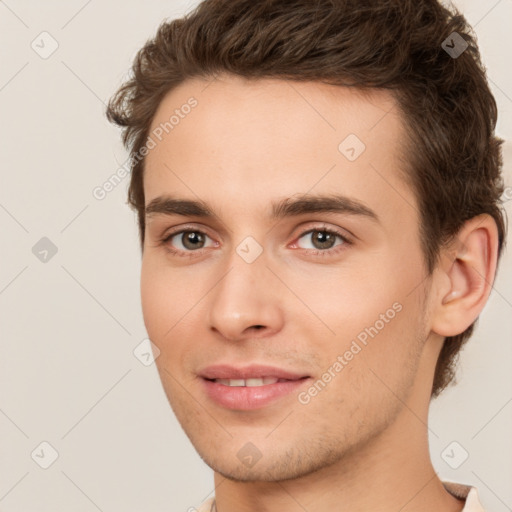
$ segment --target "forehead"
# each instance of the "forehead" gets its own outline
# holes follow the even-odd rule
[[[188,80],[166,95],[160,104],[152,122],[150,134],[156,144],[146,157],[144,181],[146,204],[164,192],[215,202],[221,194],[225,201],[243,199],[245,207],[267,204],[269,198],[312,192],[341,192],[374,201],[384,209],[390,209],[390,202],[404,202],[404,197],[412,194],[401,177],[404,126],[396,101],[390,92],[381,90],[366,91],[314,82],[295,82],[276,79],[248,80],[227,75],[208,81],[201,79]]]
[[[214,79],[189,79],[168,93],[162,100],[152,121],[150,133],[160,130],[162,139],[176,140],[180,135],[187,136],[192,132],[196,134],[198,143],[218,142],[217,138],[221,138],[228,133],[239,142],[250,143],[249,132],[258,132],[258,139],[265,138],[268,143],[282,144],[291,139],[311,142],[306,147],[312,146],[315,134],[335,143],[345,135],[352,133],[369,142],[378,125],[382,128],[375,133],[393,133],[400,131],[402,122],[394,97],[390,91],[375,89],[364,90],[325,84],[318,82],[296,82],[288,80],[272,79],[251,80],[230,75],[222,75]],[[189,107],[188,103],[195,103],[195,107]]]

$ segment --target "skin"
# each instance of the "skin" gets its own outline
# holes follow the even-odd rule
[[[199,104],[147,154],[144,181],[146,204],[165,194],[208,203],[216,218],[154,214],[147,217],[141,279],[142,308],[148,335],[161,352],[155,361],[170,405],[199,454],[214,471],[218,512],[280,511],[460,511],[464,504],[445,491],[430,462],[427,433],[428,409],[435,365],[444,337],[460,333],[474,321],[485,304],[495,272],[497,233],[493,220],[485,215],[467,222],[452,245],[443,251],[437,269],[428,277],[420,245],[417,200],[401,174],[405,164],[399,157],[406,130],[393,97],[386,91],[362,92],[318,83],[298,83],[266,79],[253,82],[224,74],[211,81],[200,79],[188,80],[163,98],[152,124],[153,130],[193,95]],[[350,347],[353,340],[396,303],[402,308],[307,404],[300,403],[295,392],[261,409],[246,411],[224,409],[208,398],[198,374],[207,364],[268,364],[311,376],[299,391],[307,391]],[[341,193],[373,209],[379,220],[347,213],[309,213],[276,221],[268,218],[271,201],[304,194],[328,194]],[[352,163],[337,148],[348,134],[355,134],[367,147]],[[264,250],[254,262],[248,264],[235,250],[250,235]],[[336,237],[331,246],[320,246],[311,233],[302,235],[311,228],[340,231],[352,244]],[[206,233],[204,241],[184,246],[183,232],[163,243],[162,238],[179,228]],[[250,441],[262,456],[251,468],[238,459],[237,452]],[[179,255],[169,252],[169,247],[182,251]]]

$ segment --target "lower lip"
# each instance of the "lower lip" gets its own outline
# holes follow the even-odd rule
[[[236,410],[252,410],[262,408],[283,397],[295,392],[307,382],[310,378],[279,382],[262,386],[248,387],[247,386],[241,387],[229,386],[203,379],[207,395],[216,403],[224,408]]]

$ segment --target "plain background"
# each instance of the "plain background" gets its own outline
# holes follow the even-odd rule
[[[162,0],[147,2],[121,0],[25,1],[8,0],[0,3],[0,127],[1,153],[0,223],[2,238],[0,273],[1,342],[0,371],[0,510],[4,512],[57,511],[185,511],[203,501],[213,490],[212,472],[199,458],[175,419],[164,394],[154,365],[145,366],[132,353],[146,336],[140,308],[139,283],[140,257],[135,216],[125,203],[128,178],[102,201],[93,198],[92,190],[107,180],[127,158],[117,129],[109,125],[104,116],[105,104],[125,77],[136,51],[152,36],[162,19],[181,16],[196,3]],[[504,256],[494,290],[475,334],[462,355],[458,384],[432,403],[430,423],[431,455],[441,478],[477,485],[485,509],[500,512],[512,509],[512,259],[510,251]],[[512,187],[512,87],[510,30],[512,17],[512,0],[468,0],[457,3],[475,29],[500,112],[498,134],[506,140],[507,184]],[[50,240],[58,252],[42,263],[32,249],[44,236]],[[31,44],[51,50],[52,39],[59,45],[56,51],[44,60]],[[52,453],[44,441],[54,448],[59,456],[47,470],[39,466],[51,461]],[[467,451],[468,458],[455,470],[445,460],[461,460]],[[506,203],[507,215],[512,215],[512,200]],[[39,35],[46,30],[52,37]]]

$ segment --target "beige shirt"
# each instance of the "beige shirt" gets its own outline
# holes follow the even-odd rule
[[[462,512],[485,512],[479,500],[476,488],[466,485],[458,483],[444,481],[443,484],[449,493],[454,496],[465,500],[465,505]],[[213,498],[210,498],[201,505],[197,510],[199,512],[210,512],[213,508]]]
[[[485,512],[485,511],[479,500],[476,488],[466,485],[458,483],[443,481],[444,488],[453,495],[458,498],[465,499],[465,505],[462,512]]]

